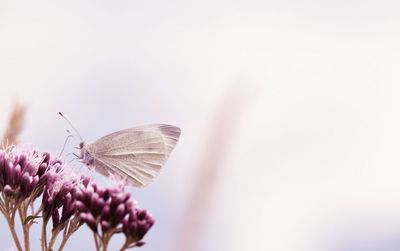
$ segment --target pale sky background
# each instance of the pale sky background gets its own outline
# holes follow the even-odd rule
[[[237,110],[226,107],[224,114],[235,118],[220,127],[231,131],[218,164],[217,181],[206,207],[204,221],[192,250],[357,251],[400,251],[400,14],[400,3],[396,1],[221,1],[20,1],[0,0],[0,128],[2,133],[14,101],[21,101],[29,106],[25,127],[20,140],[36,145],[42,150],[56,152],[61,148],[68,126],[56,113],[60,111],[67,115],[88,142],[116,130],[148,123],[168,123],[182,127],[182,137],[165,168],[155,183],[142,190],[132,189],[132,194],[139,204],[153,213],[157,223],[145,238],[147,243],[141,250],[177,250],[180,240],[178,234],[195,183],[208,150],[218,149],[219,142],[209,145],[210,135],[220,115],[221,100],[233,89],[240,93],[243,106]],[[65,250],[94,250],[92,236],[85,226],[70,241]],[[0,220],[0,250],[10,250],[13,245],[4,220]],[[110,249],[117,251],[118,239]]]

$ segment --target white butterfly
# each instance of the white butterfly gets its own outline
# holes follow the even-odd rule
[[[127,185],[141,187],[151,183],[159,173],[177,142],[180,135],[180,129],[174,126],[161,124],[157,125],[151,125],[132,128],[119,131],[112,133],[101,138],[90,144],[82,142],[80,144],[82,162],[89,166],[93,166],[96,171],[107,177],[112,176],[122,181]]]
[[[136,127],[123,130],[112,133],[101,138],[90,144],[83,142],[80,143],[81,159],[85,164],[106,177],[113,177],[127,185],[138,187],[142,187],[152,182],[159,173],[175,146],[180,136],[181,131],[178,127],[162,124],[155,124]],[[61,116],[65,117],[60,113]]]

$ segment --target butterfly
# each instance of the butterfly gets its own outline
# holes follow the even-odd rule
[[[83,141],[78,145],[81,152],[79,157],[84,164],[106,177],[110,177],[119,181],[126,185],[137,187],[142,187],[151,183],[160,172],[177,143],[181,133],[180,128],[171,125],[161,124],[154,124],[135,127],[115,132],[102,137],[90,144]],[[71,125],[76,130],[68,120],[60,113]]]

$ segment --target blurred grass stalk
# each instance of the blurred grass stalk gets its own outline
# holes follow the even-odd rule
[[[218,189],[221,178],[223,162],[230,144],[233,142],[235,132],[239,120],[251,98],[254,90],[248,90],[254,86],[243,83],[236,83],[231,86],[223,97],[215,115],[215,118],[212,123],[206,140],[204,149],[197,168],[198,172],[193,181],[193,187],[186,210],[184,212],[177,236],[176,245],[176,250],[185,251],[189,250],[194,251],[201,250],[205,250],[202,244],[202,238],[207,222],[208,215],[212,210],[214,202],[214,195]]]
[[[18,143],[18,137],[23,127],[25,116],[26,111],[26,107],[19,103],[16,103],[13,107],[9,121],[4,134],[1,141],[1,146],[3,149],[10,145],[14,145]]]

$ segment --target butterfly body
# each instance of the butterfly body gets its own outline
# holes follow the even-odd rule
[[[112,133],[101,138],[90,144],[82,142],[80,145],[81,153],[80,157],[83,163],[106,177],[112,177],[123,182],[124,184],[137,187],[145,186],[154,180],[167,160],[171,152],[175,146],[180,136],[180,129],[174,126],[161,124],[156,124],[130,128]]]
[[[94,162],[94,158],[93,158],[91,153],[88,150],[89,146],[90,145],[83,142],[81,142],[80,145],[81,153],[80,158],[84,164],[86,164],[88,166],[92,166]]]

